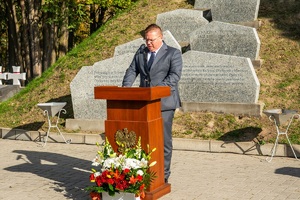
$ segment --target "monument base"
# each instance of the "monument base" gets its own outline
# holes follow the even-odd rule
[[[104,127],[104,120],[98,119],[66,119],[66,129],[70,130],[74,130],[91,131],[95,131],[104,132],[105,128]]]
[[[255,103],[251,104],[241,103],[230,103],[210,102],[182,102],[182,106],[181,110],[184,112],[192,111],[197,112],[204,112],[209,111],[207,112],[224,113],[238,115],[254,116],[259,117],[262,115],[262,112],[264,105],[263,103]]]
[[[245,26],[254,27],[252,28],[259,29],[261,27],[262,23],[260,20],[253,20],[255,21],[241,22],[240,22],[235,23],[241,25]]]

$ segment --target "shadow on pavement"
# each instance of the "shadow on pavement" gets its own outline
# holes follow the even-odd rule
[[[241,153],[245,154],[252,151],[257,151],[259,155],[263,155],[260,145],[261,141],[260,142],[259,134],[262,130],[261,128],[253,127],[245,127],[245,128],[234,130],[226,133],[217,139],[225,142],[220,146],[225,148],[226,144],[234,144],[241,152]],[[253,145],[250,147],[246,147],[239,145],[238,141],[249,142],[253,142]]]
[[[284,168],[280,168],[275,170],[275,174],[279,174],[292,176],[299,177],[300,179],[300,168],[290,167],[282,167]]]
[[[10,167],[3,169],[12,172],[26,172],[34,174],[38,176],[53,180],[55,187],[52,189],[58,192],[63,193],[66,198],[81,200],[89,195],[83,189],[88,186],[89,182],[89,176],[91,168],[91,161],[54,153],[31,151],[17,150],[13,153],[19,154],[16,157],[17,160],[22,159],[27,163]]]

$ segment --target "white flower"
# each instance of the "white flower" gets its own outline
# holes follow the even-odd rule
[[[143,157],[139,164],[139,168],[146,168],[148,164],[148,161],[145,159]]]
[[[152,161],[154,162],[150,163],[149,167],[151,167],[155,165],[156,165],[157,161]]]
[[[139,165],[140,161],[136,159],[131,158],[127,158],[125,161],[123,169],[127,168],[130,169],[136,169],[140,168]]]
[[[118,155],[120,156],[115,158],[114,167],[118,168],[119,167],[121,166],[121,168],[124,164],[125,159],[127,158],[121,155]]]
[[[98,155],[92,160],[92,166],[99,166],[101,164],[102,160]]]
[[[135,154],[134,154],[137,159],[140,159],[141,157],[141,153],[142,153],[141,149],[136,149],[136,150]]]
[[[100,172],[95,172],[94,175],[95,179],[98,175],[99,176],[102,174]]]
[[[104,160],[102,168],[103,167],[105,169],[109,169],[113,166],[115,166],[115,162],[116,164],[115,159],[116,158],[106,158],[108,159]]]
[[[143,176],[144,172],[142,170],[138,170],[137,173],[138,175]]]
[[[100,164],[101,163],[95,162],[93,160],[92,166],[99,166]]]

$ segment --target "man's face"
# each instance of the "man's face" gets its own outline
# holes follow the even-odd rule
[[[157,30],[155,29],[153,30],[152,30],[146,33],[145,37],[145,41],[148,48],[151,52],[158,50],[162,44],[162,36],[161,32],[157,29]]]

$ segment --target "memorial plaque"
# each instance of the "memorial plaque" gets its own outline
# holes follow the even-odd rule
[[[240,25],[226,23],[222,22],[214,21],[199,28],[191,33],[190,34],[190,46],[191,50],[207,52],[229,55],[231,55],[243,57],[247,57],[253,60],[259,59],[260,41],[257,32],[255,28],[248,27]]]
[[[169,30],[178,42],[179,43],[188,43],[189,41],[189,33],[190,33],[200,27],[209,23],[208,20],[203,17],[203,11],[198,10],[184,9],[178,9],[176,10],[159,14],[157,16],[156,24],[157,24],[164,30]]]
[[[124,44],[120,45],[115,48],[114,55],[115,56],[121,55],[127,53],[135,53],[142,44],[145,44],[145,42],[142,37]],[[181,52],[181,47],[172,34],[169,30],[165,30],[167,31],[163,31],[163,39],[167,45],[171,46],[180,50]]]
[[[82,67],[70,84],[74,116],[75,119],[106,119],[106,100],[94,100],[94,86],[121,86],[124,75],[126,70],[129,66],[133,58],[134,54],[132,53],[128,53],[118,56],[95,63],[93,66],[88,66]],[[135,87],[137,87],[139,83],[139,78],[137,78],[134,84]]]
[[[138,39],[131,41],[127,43],[116,46],[114,52],[114,56],[117,56],[128,53],[134,53],[138,50],[141,45],[145,43],[143,39],[144,38],[138,38]]]
[[[182,102],[207,102],[230,103],[257,103],[259,95],[260,84],[250,59],[249,58],[210,53],[195,51],[187,51],[183,56],[183,66],[182,76],[179,85],[179,90]]]
[[[230,23],[239,22],[249,22],[257,20],[258,12],[259,10],[260,0],[195,0],[194,8],[197,9],[201,9],[206,8],[211,9],[212,15],[212,20],[215,21],[232,22]]]

